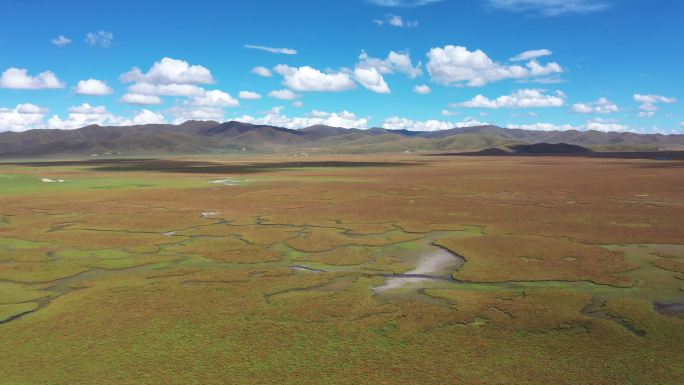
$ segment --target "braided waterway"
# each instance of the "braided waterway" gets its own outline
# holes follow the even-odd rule
[[[675,290],[681,280],[671,271],[653,266],[661,255],[680,256],[684,250],[682,245],[607,245],[603,247],[625,252],[627,260],[643,265],[638,269],[620,274],[634,277],[637,283],[632,288],[619,288],[587,281],[564,281],[554,280],[527,282],[477,282],[463,281],[453,278],[466,262],[465,258],[438,245],[439,240],[452,237],[468,237],[482,235],[482,227],[471,226],[455,231],[435,231],[424,233],[410,233],[398,226],[386,232],[373,234],[357,234],[348,229],[343,232],[350,240],[350,244],[339,245],[321,252],[304,252],[291,247],[287,240],[269,246],[283,255],[283,259],[274,261],[249,263],[223,262],[204,258],[200,256],[178,254],[167,250],[170,246],[208,237],[209,235],[183,235],[184,228],[162,234],[167,237],[177,237],[179,241],[160,246],[158,251],[151,254],[169,257],[169,261],[153,263],[118,269],[89,269],[78,274],[49,282],[37,282],[29,285],[44,290],[47,295],[24,304],[31,305],[0,321],[5,323],[21,319],[46,307],[56,298],[86,287],[92,282],[104,279],[182,267],[201,270],[208,269],[248,269],[287,266],[300,273],[342,273],[341,281],[346,282],[353,277],[366,276],[384,278],[380,284],[370,288],[379,301],[403,300],[424,302],[440,306],[452,306],[448,301],[431,296],[428,289],[439,288],[460,288],[478,290],[504,289],[521,290],[546,286],[563,287],[583,290],[596,295],[591,305],[582,310],[583,314],[616,322],[640,337],[643,331],[627,320],[609,315],[603,306],[603,300],[627,294],[653,300],[655,311],[665,315],[677,317],[682,317],[684,299],[680,290]],[[326,258],[340,250],[351,246],[360,248],[369,255],[367,261],[354,265],[335,265],[326,263]],[[394,233],[415,234],[416,238],[389,244],[370,246],[362,246],[369,237],[368,244],[373,244],[383,237],[397,235]],[[311,228],[337,228],[309,225],[289,225],[257,222],[262,226],[291,226],[297,229],[292,239],[306,235]],[[216,226],[242,227],[212,216],[201,215],[213,224],[192,227],[191,229]],[[56,228],[55,231],[67,231],[69,228]],[[113,230],[112,233],[129,231]],[[337,285],[330,289],[339,290]]]
[[[617,287],[585,280],[572,281],[562,280],[483,282],[464,281],[453,278],[466,262],[465,258],[438,245],[437,241],[441,238],[457,236],[473,236],[478,234],[471,231],[432,232],[425,234],[425,238],[419,241],[420,250],[413,250],[413,260],[401,252],[401,244],[390,246],[386,252],[413,264],[414,268],[401,273],[369,271],[357,267],[344,269],[332,268],[318,264],[314,267],[303,265],[290,265],[293,269],[311,273],[348,271],[370,276],[384,276],[383,284],[371,288],[379,301],[399,300],[418,301],[439,306],[452,307],[451,302],[429,295],[427,290],[441,288],[458,288],[480,290],[520,290],[549,287],[576,289],[592,293],[592,301],[579,311],[586,316],[614,322],[638,337],[643,337],[648,333],[628,318],[614,314],[605,307],[609,298],[619,298],[627,295],[652,301],[654,311],[663,315],[681,318],[684,314],[684,296],[679,289],[681,279],[672,272],[654,265],[654,261],[659,258],[658,253],[668,252],[673,255],[681,255],[682,245],[605,245],[606,248],[625,252],[625,256],[628,261],[641,265],[638,269],[620,273],[635,279],[633,287]]]

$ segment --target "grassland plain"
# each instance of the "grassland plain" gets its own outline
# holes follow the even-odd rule
[[[426,157],[407,155],[341,157],[320,155],[303,160],[287,157],[130,159],[3,163],[0,171],[0,384],[673,384],[684,384],[684,163],[680,161],[562,157]],[[440,264],[430,258],[454,259]]]

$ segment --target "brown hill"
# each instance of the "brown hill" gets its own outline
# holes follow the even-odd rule
[[[222,123],[211,121],[189,121],[180,125],[160,124],[114,127],[93,125],[74,130],[35,130],[0,133],[0,157],[27,157],[81,155],[192,154],[226,153],[244,151],[264,153],[297,151],[342,153],[472,151],[495,147],[516,153],[563,153],[584,151],[569,145],[595,150],[652,151],[684,146],[684,135],[641,134],[591,131],[538,131],[503,128],[491,125],[427,132],[373,128],[367,130],[342,128],[319,125],[297,130],[265,125],[254,125],[234,121]]]

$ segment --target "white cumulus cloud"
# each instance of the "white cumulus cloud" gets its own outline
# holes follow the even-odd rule
[[[354,69],[354,79],[366,88],[377,93],[390,93],[391,91],[389,86],[385,80],[383,75],[398,73],[404,74],[411,79],[421,75],[420,63],[414,66],[408,52],[400,52],[390,51],[386,59],[382,59],[370,57],[364,50],[359,56],[359,60]]]
[[[62,120],[58,115],[54,115],[47,121],[47,128],[54,129],[75,129],[94,124],[106,125],[108,121],[113,120],[114,116],[107,111],[105,106],[93,106],[87,103],[83,103],[83,104],[69,108],[67,118]]]
[[[627,131],[631,132],[635,131],[628,126],[620,123],[615,120],[609,119],[596,118],[586,122],[585,124],[574,126],[570,124],[563,124],[545,123],[539,122],[531,124],[509,124],[505,127],[512,129],[519,129],[543,131],[556,131],[579,130],[581,131],[592,130],[604,132],[622,132]]]
[[[422,75],[421,62],[414,66],[411,58],[408,52],[400,52],[390,51],[386,59],[382,59],[370,57],[364,50],[359,56],[359,61],[356,66],[364,68],[375,68],[380,74],[388,74],[401,73],[412,79]]]
[[[591,120],[587,121],[583,128],[587,130],[592,130],[606,132],[612,132],[631,131],[629,126],[622,124],[615,120],[609,119],[596,118]]]
[[[205,90],[198,86],[191,84],[162,84],[140,83],[135,83],[128,88],[130,93],[145,95],[166,96],[200,96],[204,94]]]
[[[155,84],[209,84],[214,83],[214,79],[209,69],[200,65],[191,65],[186,61],[166,57],[159,61],[155,62],[147,73],[143,73],[137,66],[120,76],[120,80],[125,83],[136,82],[141,82]]]
[[[619,111],[619,107],[605,97],[601,97],[596,101],[592,103],[575,103],[572,107],[572,111],[577,113],[584,114],[590,114],[595,113],[606,114],[613,113]]]
[[[168,110],[174,118],[173,121],[175,124],[182,123],[189,120],[202,120],[225,121],[225,109],[235,107],[239,105],[239,101],[226,92],[218,90],[203,90],[203,94],[192,97],[184,102],[180,105],[175,106]]]
[[[128,118],[114,115],[107,110],[105,106],[93,106],[87,103],[69,108],[67,117],[63,119],[57,115],[53,115],[46,123],[46,128],[55,129],[76,129],[93,124],[115,126],[139,125],[144,124],[156,124],[165,123],[166,120],[163,114],[144,109],[132,117]]]
[[[167,122],[163,114],[159,112],[155,112],[147,109],[144,109],[127,121],[125,119],[122,125],[133,125],[156,124],[163,124]]]
[[[576,130],[577,128],[569,124],[562,124],[546,123],[539,122],[531,124],[508,124],[506,127],[510,129],[520,129],[540,131],[557,131]]]
[[[75,94],[85,95],[100,96],[109,95],[113,93],[113,89],[106,84],[106,82],[100,80],[94,79],[80,80],[74,90]]]
[[[368,127],[369,118],[359,117],[353,113],[345,110],[341,112],[328,112],[315,110],[304,116],[296,117],[289,117],[283,113],[283,107],[275,107],[259,118],[246,115],[241,117],[235,118],[235,120],[247,123],[262,125],[269,125],[294,129],[299,129],[315,125],[326,125],[335,127],[352,128],[359,128],[364,129]]]
[[[283,77],[283,85],[294,91],[305,92],[315,91],[328,92],[337,92],[349,90],[355,88],[356,86],[350,75],[343,72],[331,72],[325,73],[309,66],[295,67],[291,67],[280,63],[274,70]]]
[[[0,132],[7,131],[14,131],[18,132],[40,127],[47,112],[47,109],[30,103],[23,104],[19,104],[13,108],[0,108]]]
[[[119,100],[123,103],[137,105],[157,105],[163,103],[160,97],[156,95],[147,95],[131,93],[127,93]]]
[[[115,126],[165,123],[166,119],[162,113],[143,109],[130,118],[114,115],[108,111],[105,106],[93,106],[87,103],[69,108],[67,117],[62,118],[58,115],[54,115],[45,121],[48,110],[33,104],[27,103],[18,105],[13,109],[0,108],[0,131],[24,131],[30,129],[75,129],[94,124]]]
[[[420,121],[394,116],[384,120],[382,124],[382,128],[393,130],[427,131],[437,131],[455,128],[479,126],[487,124],[470,117],[458,122],[443,121],[432,119],[430,120]]]
[[[428,94],[432,92],[431,88],[427,85],[423,84],[424,85],[417,85],[413,87],[414,92],[418,93],[419,94],[424,94],[422,95]]]
[[[460,46],[446,45],[448,46],[432,48],[427,55],[429,60],[426,66],[433,81],[447,85],[459,86],[464,84],[473,87],[480,87],[492,82],[510,79],[544,79],[550,75],[562,73],[564,71],[559,64],[552,62],[542,65],[534,58],[524,65],[508,65],[497,63],[481,50],[469,51],[466,47]]]
[[[258,66],[253,68],[252,68],[250,72],[263,77],[270,77],[272,76],[272,72],[267,68],[262,66]]]
[[[170,109],[170,112],[173,117],[173,124],[180,124],[190,120],[211,121],[215,121],[220,122],[225,121],[225,109],[218,107],[199,107],[177,106]]]
[[[286,100],[293,100],[299,97],[297,94],[287,89],[282,89],[280,90],[276,90],[272,91],[268,94],[269,96],[277,99]]]
[[[490,99],[482,95],[478,95],[469,101],[453,104],[454,107],[481,108],[497,109],[502,108],[526,108],[549,107],[559,107],[564,105],[566,97],[564,93],[558,91],[554,94],[544,94],[543,90],[535,89],[522,89],[516,91],[510,95],[506,95],[500,96],[495,99]]]
[[[368,67],[369,68],[360,67],[356,67],[354,71],[354,79],[361,84],[366,88],[374,92],[379,93],[390,93],[391,91],[388,85],[385,81],[384,78],[376,68]]]
[[[239,92],[238,97],[242,99],[250,100],[254,100],[261,99],[262,95],[256,92],[248,91],[244,90]]]
[[[58,79],[54,73],[50,71],[46,71],[33,76],[29,74],[27,69],[16,68],[12,67],[3,72],[2,76],[0,78],[0,88],[19,89],[57,89],[65,87],[64,83]]]
[[[198,84],[210,84],[215,82],[210,70],[204,66],[191,64],[187,61],[165,57],[159,61],[155,62],[147,72],[143,72],[140,68],[136,67],[120,76],[121,82],[132,83],[128,88],[128,93],[123,96],[121,101],[130,104],[147,105],[158,104],[162,102],[160,96],[167,96],[186,97],[191,99],[185,101],[183,105],[175,107],[173,114],[177,120],[183,117],[196,117],[207,116],[216,117],[223,114],[222,109],[239,105],[239,101],[221,90],[206,90]],[[193,106],[198,112],[191,112],[189,106]],[[207,109],[212,110],[207,113]]]
[[[234,107],[239,105],[239,101],[227,93],[219,90],[211,90],[203,92],[203,95],[199,96],[192,97],[188,104],[193,106],[206,107],[226,107],[224,108]]]
[[[634,94],[633,97],[636,102],[640,103],[639,107],[640,111],[638,114],[639,117],[653,117],[659,109],[658,103],[671,104],[677,103],[677,99],[673,97],[668,97],[660,95],[652,94]]]

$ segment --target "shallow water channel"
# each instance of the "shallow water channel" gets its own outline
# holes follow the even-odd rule
[[[374,288],[375,293],[381,293],[393,289],[421,286],[423,284],[436,281],[453,281],[452,274],[458,270],[465,262],[464,258],[438,246],[431,245],[431,250],[427,250],[421,253],[416,268],[405,273],[389,274],[382,274],[386,279],[383,285]]]
[[[673,272],[654,267],[653,260],[659,258],[658,253],[680,254],[684,249],[682,245],[607,245],[606,248],[625,252],[625,258],[630,262],[639,265],[639,269],[629,271],[621,274],[635,278],[635,285],[631,287],[615,287],[594,283],[590,281],[558,281],[554,280],[527,282],[468,282],[455,279],[454,274],[460,270],[466,262],[465,258],[437,245],[436,241],[442,238],[460,236],[476,236],[480,231],[474,228],[463,231],[439,231],[427,233],[423,239],[413,242],[414,248],[406,249],[401,243],[384,247],[385,252],[415,267],[402,273],[381,272],[377,271],[370,272],[359,266],[342,268],[318,264],[314,267],[302,264],[289,266],[295,269],[307,272],[336,272],[345,271],[361,273],[367,275],[378,275],[386,278],[382,284],[371,289],[381,301],[398,300],[418,301],[441,306],[452,306],[447,301],[427,295],[424,289],[439,288],[459,288],[476,290],[499,289],[519,290],[543,287],[562,287],[590,292],[593,296],[592,302],[580,310],[582,314],[615,322],[622,326],[637,336],[642,337],[647,333],[627,319],[610,313],[604,307],[607,299],[627,295],[648,299],[653,302],[653,310],[664,315],[676,317],[684,317],[684,296],[679,288],[681,284]]]
[[[47,306],[56,298],[87,286],[89,282],[119,276],[182,267],[197,269],[223,268],[228,269],[287,266],[303,274],[330,272],[348,274],[338,277],[328,289],[341,290],[353,282],[353,278],[361,275],[385,278],[382,283],[370,288],[379,301],[403,300],[424,302],[440,306],[452,306],[449,302],[426,294],[426,289],[437,288],[459,288],[473,290],[507,289],[512,290],[550,286],[586,290],[594,296],[593,302],[582,310],[583,314],[616,322],[641,337],[642,331],[624,319],[608,314],[603,307],[604,301],[609,298],[630,295],[652,300],[655,311],[668,316],[680,317],[684,316],[684,297],[680,288],[681,282],[673,272],[655,266],[654,262],[663,256],[681,257],[684,253],[684,245],[608,245],[603,247],[624,252],[627,260],[640,267],[622,274],[635,278],[634,287],[620,288],[583,281],[496,282],[491,283],[458,281],[453,275],[466,263],[465,258],[439,246],[438,240],[446,238],[476,236],[481,235],[483,228],[471,226],[459,231],[439,231],[417,234],[415,239],[376,246],[364,246],[364,238],[369,237],[375,242],[382,236],[392,236],[396,233],[410,234],[399,228],[380,234],[345,234],[354,239],[353,244],[338,247],[357,247],[364,256],[368,253],[368,260],[355,265],[327,264],[326,257],[339,251],[337,247],[324,251],[307,253],[293,248],[285,240],[272,247],[282,254],[284,259],[277,261],[251,263],[230,263],[211,260],[197,256],[181,255],[166,251],[167,245],[160,248],[160,253],[177,258],[174,262],[161,262],[115,270],[94,269],[47,283],[37,283],[33,285],[46,291],[47,295],[34,301],[35,306],[12,316],[0,323],[5,323],[28,316]],[[176,237],[176,231],[163,235]],[[203,237],[191,235],[186,238]]]

